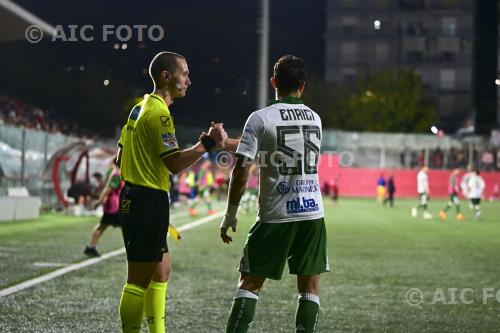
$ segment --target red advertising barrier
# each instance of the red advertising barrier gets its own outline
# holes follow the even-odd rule
[[[391,169],[341,167],[339,164],[338,155],[330,155],[322,154],[318,168],[322,188],[325,183],[334,180],[338,177],[338,188],[340,196],[351,197],[376,197],[377,180],[381,174],[387,179],[392,174],[394,179],[397,197],[417,197],[417,169]],[[452,170],[431,170],[428,172],[430,188],[430,196],[437,198],[446,198],[449,196],[448,191],[448,182],[449,176]],[[488,198],[493,194],[495,185],[500,186],[500,172],[480,172],[486,184],[485,197]],[[459,181],[465,173],[465,170],[459,174]]]

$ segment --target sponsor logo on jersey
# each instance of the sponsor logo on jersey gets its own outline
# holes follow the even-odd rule
[[[175,136],[175,134],[171,133],[163,133],[162,136],[163,145],[168,148],[172,148],[177,146],[177,142]]]
[[[319,204],[313,199],[309,199],[302,197],[298,197],[298,198],[290,200],[286,202],[286,208],[287,214],[305,213],[308,212],[319,211]]]
[[[165,127],[170,126],[170,120],[168,116],[160,116],[160,119],[161,125]]]
[[[278,192],[283,195],[288,194],[291,190],[291,193],[297,194],[304,193],[314,193],[319,191],[319,187],[316,181],[317,180],[304,180],[300,179],[302,180],[296,180],[295,185],[291,186],[286,182],[280,182],[277,187]]]
[[[255,135],[253,129],[250,127],[248,126],[244,128],[244,133],[248,133],[248,134],[256,136]]]
[[[240,143],[245,144],[249,146],[250,146],[249,138],[244,134],[243,135],[240,140]]]
[[[288,184],[287,182],[280,182],[277,187],[278,192],[283,195],[288,193],[289,191],[290,193],[291,188]]]

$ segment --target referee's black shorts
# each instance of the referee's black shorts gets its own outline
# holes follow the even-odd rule
[[[119,215],[128,261],[150,262],[155,261],[161,261],[164,253],[168,251],[166,239],[169,222],[169,200],[167,192],[137,185],[126,183],[122,189],[120,195],[120,210]]]

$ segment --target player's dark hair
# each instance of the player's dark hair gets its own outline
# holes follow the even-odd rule
[[[178,65],[178,59],[185,59],[185,57],[177,53],[165,51],[157,54],[153,59],[150,64],[149,69],[149,74],[155,84],[157,88],[162,88],[161,83],[161,74],[163,71],[167,71],[172,74],[174,73]]]
[[[303,59],[296,57],[292,55],[285,55],[276,62],[274,66],[274,74],[276,86],[279,92],[284,93],[289,93],[295,91],[299,88],[301,84],[305,83],[307,75],[307,66]]]

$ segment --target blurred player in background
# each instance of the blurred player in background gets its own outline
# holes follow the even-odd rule
[[[427,175],[428,170],[429,170],[427,166],[423,166],[417,175],[417,191],[419,195],[420,201],[419,206],[411,208],[411,217],[416,218],[418,214],[418,210],[422,209],[422,215],[423,219],[432,219],[433,215],[428,212],[428,203],[430,191],[428,173]]]
[[[100,172],[96,172],[92,174],[94,181],[92,182],[91,180],[91,198],[93,199],[97,199],[101,196],[102,191],[106,185],[107,178],[103,176]],[[109,167],[106,171],[107,173],[108,171]]]
[[[491,196],[489,197],[489,201],[492,202],[495,200],[498,200],[500,197],[500,182],[499,184],[498,182],[493,185],[493,190]]]
[[[228,184],[228,178],[225,173],[224,173],[219,170],[218,169],[215,173],[216,196],[218,202],[227,196]]]
[[[480,209],[481,199],[485,188],[485,184],[484,179],[480,176],[480,172],[477,168],[476,170],[469,178],[467,184],[469,198],[474,211],[474,215],[476,220],[480,218],[481,212],[481,207]]]
[[[95,227],[91,235],[90,241],[89,245],[85,247],[84,254],[90,257],[99,257],[100,255],[96,248],[97,243],[106,229],[110,226],[117,227],[121,226],[120,223],[118,214],[119,210],[119,197],[122,186],[119,169],[115,164],[115,160],[113,159],[108,166],[104,178],[105,184],[98,199],[94,204],[95,208],[103,204],[103,215],[99,223]]]
[[[200,166],[199,170],[197,174],[197,190],[199,199],[206,204],[209,215],[213,215],[217,213],[217,211],[213,209],[212,202],[211,194],[214,189],[215,182],[213,173],[211,169],[211,162],[207,156],[205,160],[203,160]],[[197,203],[195,199],[191,207],[192,209],[196,209]]]
[[[462,176],[460,184],[460,188],[464,197],[469,198],[469,191],[468,182],[471,176],[472,177],[474,174],[473,169],[474,171],[474,169],[472,165],[468,165],[467,168],[467,172]],[[472,209],[473,209],[473,207],[472,203],[469,203],[469,208]]]
[[[458,179],[458,176],[460,172],[460,169],[454,169],[451,174],[449,178],[448,187],[448,192],[450,196],[447,205],[443,210],[439,212],[439,217],[444,221],[447,217],[447,211],[453,206],[455,206],[456,212],[456,220],[463,220],[464,218],[463,214],[460,211],[460,198],[459,200],[460,187]]]
[[[196,175],[192,168],[190,168],[185,177],[185,182],[188,188],[189,188],[188,202],[189,208],[188,206],[188,211],[191,216],[195,216],[199,215],[195,207],[198,193],[198,187],[196,179]]]
[[[191,190],[187,182],[187,178],[188,172],[190,171],[189,169],[180,173],[178,177],[179,198],[181,203],[182,204],[187,206],[190,198],[190,192]]]
[[[170,180],[169,180],[171,185],[170,188],[170,194],[169,192],[170,200],[170,204],[172,208],[176,208],[180,206],[180,196],[179,183],[179,179],[178,175],[176,175],[170,174],[169,176]]]
[[[161,52],[154,57],[148,69],[154,84],[154,91],[133,108],[121,133],[118,145],[118,164],[125,184],[120,195],[120,218],[127,257],[128,274],[120,302],[120,315],[123,332],[140,332],[143,315],[146,316],[149,332],[165,333],[165,304],[167,285],[171,270],[169,253],[166,238],[169,225],[169,173],[177,174],[200,159],[202,155],[217,145],[221,148],[228,136],[220,124],[215,124],[209,128],[208,134],[202,133],[198,142],[192,147],[181,151],[177,142],[174,124],[169,108],[176,98],[184,97],[191,83],[186,59],[177,53],[169,52]]]
[[[304,60],[288,55],[279,59],[274,66],[274,74],[271,80],[277,99],[264,109],[254,112],[248,118],[236,153],[238,161],[232,172],[227,210],[221,225],[221,238],[227,244],[233,240],[227,233],[229,227],[235,233],[237,222],[237,211],[251,171],[253,162],[259,157],[260,176],[259,197],[259,207],[257,221],[250,230],[239,267],[240,275],[238,286],[227,323],[226,332],[247,332],[253,320],[259,293],[267,277],[280,281],[286,261],[291,274],[297,275],[298,303],[295,319],[296,332],[315,332],[319,312],[319,292],[320,274],[329,271],[326,249],[326,233],[322,200],[317,170],[322,133],[320,117],[299,99],[304,89],[307,70]],[[277,164],[272,153],[282,151]]]
[[[395,175],[391,174],[388,179],[387,184],[387,196],[384,200],[384,204],[385,206],[388,202],[391,208],[392,207],[394,206],[394,196],[396,189],[395,183],[394,180],[394,176]]]
[[[85,214],[86,207],[88,207],[91,201],[92,189],[90,182],[91,181],[86,180],[82,181],[75,181],[70,187],[67,192],[67,196],[72,199],[72,204],[69,208],[69,211],[74,213],[75,216],[81,216]]]
[[[256,163],[252,165],[250,172],[249,180],[248,180],[245,193],[242,198],[241,203],[242,206],[245,211],[248,212],[252,209],[257,207],[258,201],[257,203],[258,198],[259,182],[259,169]]]
[[[378,179],[377,180],[377,197],[378,201],[382,203],[384,201],[385,195],[385,188],[386,182],[383,174],[380,174]]]

